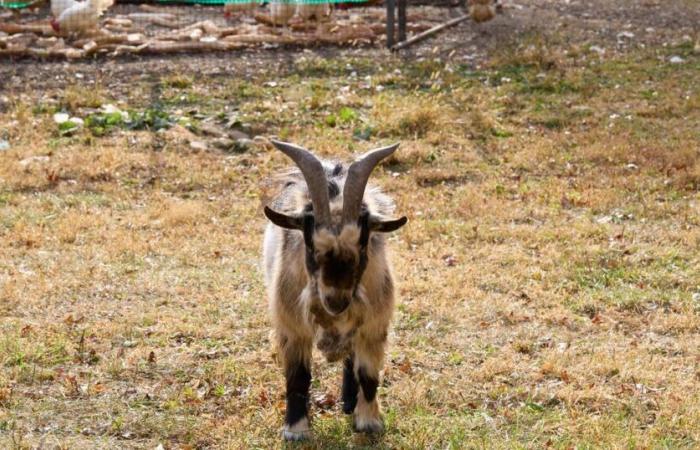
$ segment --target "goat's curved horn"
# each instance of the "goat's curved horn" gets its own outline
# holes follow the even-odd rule
[[[274,146],[294,161],[301,171],[307,184],[313,207],[314,213],[314,219],[317,225],[328,226],[331,218],[330,211],[328,191],[328,184],[324,168],[320,160],[309,151],[293,144],[274,140],[271,140]]]
[[[381,160],[390,155],[398,148],[399,142],[390,146],[377,149],[368,152],[352,163],[349,168],[343,191],[343,207],[342,218],[343,224],[355,223],[358,220],[361,210],[364,193],[370,174],[375,167]]]

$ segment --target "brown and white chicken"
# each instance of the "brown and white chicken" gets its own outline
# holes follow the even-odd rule
[[[494,18],[496,14],[496,0],[469,0],[469,14],[474,22],[479,23],[488,21]]]
[[[80,33],[97,28],[100,16],[112,5],[114,0],[86,0],[82,1],[70,0],[51,0],[51,9],[54,17],[50,22],[53,29],[58,33]]]

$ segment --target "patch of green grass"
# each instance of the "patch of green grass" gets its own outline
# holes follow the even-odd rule
[[[165,88],[185,89],[190,88],[194,82],[192,78],[188,76],[180,74],[172,74],[161,79],[161,83]]]

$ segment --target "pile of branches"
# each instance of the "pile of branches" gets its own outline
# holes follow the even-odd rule
[[[133,54],[163,54],[181,52],[225,51],[256,46],[274,45],[293,46],[338,45],[371,45],[384,38],[384,12],[380,9],[369,9],[363,14],[336,15],[329,21],[317,23],[295,23],[286,28],[275,28],[266,14],[256,14],[255,21],[233,25],[219,26],[211,20],[204,20],[186,25],[178,23],[178,17],[167,10],[143,4],[137,12],[112,16],[102,19],[99,29],[82,36],[61,36],[54,31],[46,20],[23,23],[12,23],[0,22],[0,56],[13,56],[58,57],[76,59],[102,54],[114,55]],[[408,31],[420,32],[430,25],[412,24]],[[157,32],[151,32],[154,27],[158,28]]]

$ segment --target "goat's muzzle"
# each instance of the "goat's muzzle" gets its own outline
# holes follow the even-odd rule
[[[326,310],[331,314],[336,316],[341,314],[349,307],[351,300],[351,296],[340,294],[342,295],[324,296],[322,301]]]

